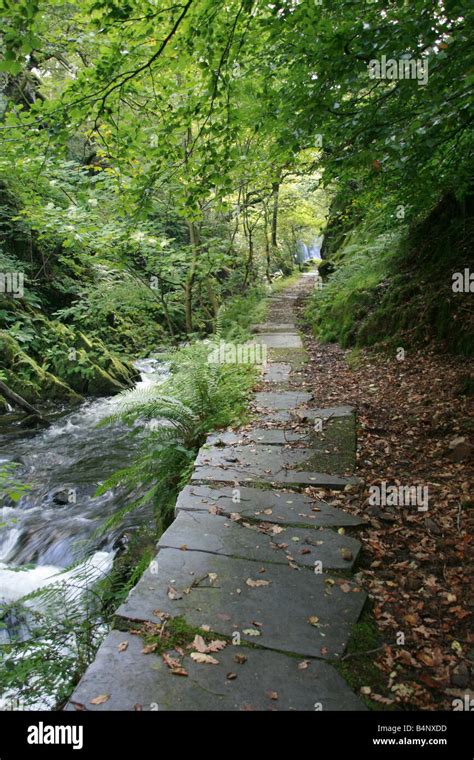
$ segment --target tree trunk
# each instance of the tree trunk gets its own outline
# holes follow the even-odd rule
[[[8,387],[4,382],[0,380],[0,390],[2,394],[14,404],[35,417],[43,423],[49,425],[50,423],[41,413],[24,399]]]
[[[196,223],[189,221],[188,224],[189,233],[192,255],[190,267],[187,276],[185,284],[184,301],[186,330],[188,334],[192,332],[193,328],[192,301],[192,292],[196,274],[199,240],[199,232]]]
[[[245,209],[243,213],[243,223],[244,233],[248,243],[248,255],[246,264],[244,280],[243,285],[243,289],[246,290],[253,270],[254,252],[252,228],[251,228],[249,223],[247,210]]]
[[[269,284],[272,282],[270,270],[271,270],[271,249],[269,237],[268,212],[268,207],[265,202],[264,215],[264,227],[265,245],[266,267],[266,278]]]
[[[271,240],[272,249],[276,249],[278,245],[277,235],[278,225],[279,197],[279,189],[280,185],[279,181],[272,183],[273,210],[272,217]]]

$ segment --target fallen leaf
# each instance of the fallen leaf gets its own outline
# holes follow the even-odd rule
[[[110,695],[106,694],[102,694],[90,700],[90,704],[99,705],[103,704],[109,700],[110,696]]]
[[[210,655],[199,652],[192,652],[190,656],[193,660],[199,663],[204,664],[210,664],[215,665],[219,664],[219,661]]]
[[[212,640],[207,646],[207,652],[215,652],[220,651],[226,647],[227,646],[227,642],[223,640]]]
[[[195,649],[196,651],[204,653],[208,652],[206,643],[202,636],[198,635],[196,635],[190,647]]]
[[[246,585],[247,585],[252,588],[255,588],[270,585],[271,581],[261,580],[253,580],[249,577],[246,581]]]
[[[152,653],[156,651],[158,645],[157,643],[153,643],[153,644],[146,645],[142,650],[142,654],[146,655]]]
[[[171,670],[171,673],[174,675],[182,676],[186,677],[188,676],[188,672],[182,667],[176,667]]]
[[[120,643],[117,648],[119,652],[121,652],[125,651],[128,647],[128,642],[126,641],[124,641]]]

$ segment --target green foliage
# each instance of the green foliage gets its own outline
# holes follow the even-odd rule
[[[15,471],[18,466],[16,463],[2,463],[0,466],[0,503],[10,502],[17,503],[30,489],[32,487],[19,480],[15,477]],[[0,527],[2,527],[2,523],[0,521]]]
[[[452,293],[453,274],[467,269],[474,232],[472,213],[447,195],[429,214],[410,227],[399,220],[397,228],[391,225],[383,208],[366,216],[364,220],[349,230],[331,262],[335,268],[321,290],[316,290],[306,312],[306,317],[322,340],[339,342],[344,346],[375,346],[390,348],[432,342],[450,352],[472,355],[472,333],[474,317],[468,293]]]
[[[172,376],[165,384],[139,388],[122,395],[118,413],[101,424],[119,420],[131,426],[135,433],[147,426],[147,437],[144,451],[133,465],[117,472],[102,485],[99,492],[102,493],[120,484],[125,487],[131,496],[138,487],[142,492],[137,499],[129,498],[127,505],[104,525],[102,530],[107,530],[120,523],[124,515],[148,503],[152,503],[155,509],[158,531],[166,527],[172,516],[176,495],[187,479],[198,449],[205,439],[207,434],[213,430],[240,423],[245,419],[248,395],[255,378],[254,368],[246,365],[213,363],[209,361],[210,353],[219,345],[217,336],[213,341],[197,341],[168,355]]]

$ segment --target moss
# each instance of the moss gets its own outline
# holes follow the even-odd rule
[[[370,213],[355,226],[350,218],[341,226],[336,206],[328,224],[329,239],[336,229],[347,235],[333,260],[334,269],[322,291],[314,293],[307,308],[306,317],[318,337],[324,341],[337,341],[343,346],[382,346],[389,344],[420,346],[432,342],[441,350],[469,357],[473,355],[472,326],[474,316],[471,293],[452,293],[452,275],[468,267],[474,232],[474,217],[471,209],[468,216],[455,198],[447,194],[425,218],[404,229],[398,226],[387,234],[386,229],[372,220]]]
[[[359,695],[370,710],[391,710],[398,709],[394,706],[372,701],[369,696],[360,695],[360,688],[369,686],[372,692],[384,696],[386,691],[386,685],[384,677],[380,670],[375,666],[376,650],[383,645],[370,609],[370,605],[367,603],[359,620],[352,629],[345,656],[348,659],[336,661],[333,664],[354,692]]]
[[[270,348],[268,351],[269,358],[274,362],[279,362],[291,364],[292,369],[300,369],[306,364],[308,357],[306,352],[304,349],[292,348]]]
[[[87,394],[102,396],[105,395],[112,395],[125,390],[126,386],[114,378],[99,366],[93,365],[91,368],[93,373],[87,384]]]
[[[201,628],[189,625],[183,617],[175,617],[166,619],[162,624],[157,616],[156,625],[142,624],[138,625],[132,621],[127,621],[122,618],[118,618],[114,623],[114,627],[123,630],[128,630],[131,628],[136,631],[142,636],[146,645],[153,645],[156,647],[154,651],[158,655],[163,654],[178,647],[184,648],[193,642],[196,635],[200,635],[206,641],[211,641],[217,638],[230,641],[229,637],[224,636],[215,632],[205,631]]]
[[[0,353],[7,383],[9,387],[28,401],[58,399],[81,400],[80,396],[68,385],[51,373],[44,369],[32,358],[23,351],[16,340],[3,331],[0,331]]]

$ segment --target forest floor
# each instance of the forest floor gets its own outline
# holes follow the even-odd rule
[[[379,651],[371,655],[384,677],[385,695],[375,695],[375,701],[392,702],[407,709],[451,709],[473,696],[471,676],[474,656],[474,636],[470,630],[469,598],[472,587],[472,474],[472,398],[464,394],[468,367],[465,359],[437,354],[429,349],[406,352],[404,361],[372,351],[348,351],[334,345],[317,343],[306,326],[305,345],[310,357],[304,382],[321,407],[345,403],[356,407],[358,418],[357,475],[363,479],[363,485],[336,498],[345,509],[369,521],[357,534],[363,545],[359,574],[373,604],[373,613],[382,643]],[[416,506],[380,506],[370,504],[371,487],[379,484],[428,487],[428,510],[419,512]],[[299,313],[302,318],[304,306],[300,301]]]

